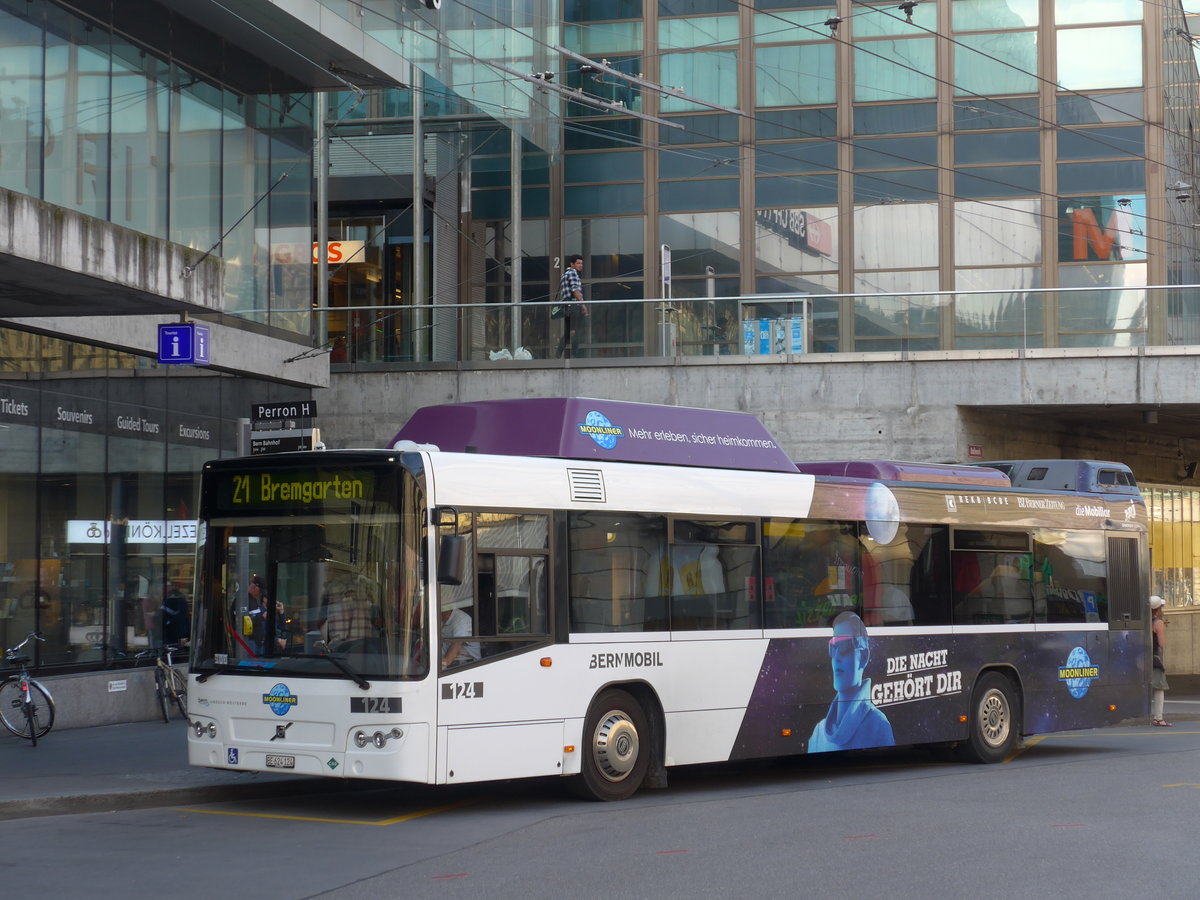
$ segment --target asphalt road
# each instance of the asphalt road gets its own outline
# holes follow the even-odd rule
[[[154,889],[176,898],[339,898],[552,898],[907,897],[1195,898],[1200,892],[1200,869],[1195,848],[1200,812],[1200,701],[1168,705],[1178,724],[1167,730],[1140,724],[1031,739],[1016,758],[996,766],[960,765],[941,753],[905,749],[673,770],[667,791],[644,791],[623,804],[589,803],[567,798],[554,779],[444,788],[402,786],[355,792],[312,790],[301,780],[290,796],[0,821],[0,891],[4,896],[122,898]]]

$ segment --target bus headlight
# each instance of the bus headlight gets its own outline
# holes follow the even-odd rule
[[[356,746],[361,749],[365,747],[368,741],[368,737],[364,731],[360,730],[354,733],[354,742]]]

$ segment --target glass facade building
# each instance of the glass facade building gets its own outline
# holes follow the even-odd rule
[[[47,0],[0,0],[0,189],[39,200],[57,212],[53,222],[98,220],[92,231],[110,238],[89,248],[68,247],[64,260],[79,252],[114,253],[121,239],[143,248],[156,239],[220,258],[224,276],[219,318],[305,349],[312,346],[312,95],[275,90],[264,80],[261,95],[236,90],[219,75],[237,66],[234,47],[218,42],[180,52],[196,31],[177,27],[162,8],[140,3],[133,21],[140,39],[121,26],[109,3],[56,4]],[[196,535],[195,508],[198,474],[204,461],[236,453],[238,419],[248,416],[252,403],[309,398],[311,390],[218,370],[158,366],[155,357],[55,335],[28,323],[0,322],[0,646],[11,646],[36,629],[47,638],[34,648],[37,668],[52,671],[98,668],[125,661],[162,642],[160,604],[173,589],[190,599]],[[98,279],[89,294],[96,315],[104,314],[106,284]],[[41,235],[51,259],[61,234]],[[52,274],[43,288],[49,306],[57,286]],[[205,66],[184,64],[180,57],[207,55]]]
[[[42,667],[96,666],[123,661],[160,642],[161,606],[165,593],[175,588],[190,600],[196,538],[195,503],[200,469],[205,461],[234,454],[238,446],[237,420],[248,415],[252,403],[297,399],[297,389],[216,372],[160,366],[151,358],[0,326],[0,646],[12,646],[31,630],[40,630],[48,640],[37,646]]]
[[[251,95],[235,91],[210,74],[172,61],[170,37],[158,48],[136,41],[103,20],[89,18],[46,0],[0,0],[0,186],[143,234],[219,256],[225,265],[224,312],[281,332],[307,337],[311,334],[312,136],[312,95],[282,93]],[[225,64],[218,53],[210,71],[219,72]]]

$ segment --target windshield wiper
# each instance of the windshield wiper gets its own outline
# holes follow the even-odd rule
[[[353,681],[363,690],[368,690],[371,684],[360,674],[356,672],[338,658],[329,653],[329,647],[325,641],[317,641],[312,645],[323,652],[311,654],[290,654],[291,658],[323,659],[327,660]]]

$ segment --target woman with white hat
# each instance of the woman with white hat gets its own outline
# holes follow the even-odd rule
[[[1157,595],[1152,595],[1149,602],[1152,613],[1153,664],[1151,676],[1151,716],[1153,725],[1161,727],[1172,727],[1163,717],[1165,692],[1169,689],[1165,674],[1164,654],[1165,638],[1165,622],[1163,617],[1164,599]]]

